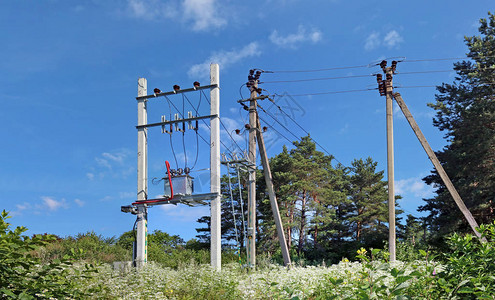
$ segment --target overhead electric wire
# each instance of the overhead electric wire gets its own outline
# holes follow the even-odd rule
[[[232,153],[232,152],[229,147],[227,147],[220,139],[220,143],[225,147],[227,151]],[[210,127],[204,119],[202,119],[203,123],[207,126],[208,129],[210,129]],[[201,135],[200,137],[206,142],[206,141]],[[178,110],[176,106],[172,103],[173,106]],[[188,101],[190,103],[187,97],[186,95],[187,102]],[[209,146],[211,144],[207,142]],[[193,108],[194,110],[194,108],[191,103],[191,105]],[[183,118],[184,118],[182,114],[181,116]],[[166,95],[165,97],[168,99]],[[198,113],[197,110],[196,113]],[[209,103],[208,99],[207,100]],[[180,115],[180,112],[179,113]]]
[[[265,120],[261,117],[260,117],[258,113],[258,118],[263,121],[266,125],[266,126],[271,128],[272,129],[277,133],[284,138],[291,144],[293,144],[293,141],[292,141],[276,129]]]
[[[243,150],[237,143],[227,128],[223,122],[221,118],[218,119],[220,119],[220,123],[225,130],[229,136],[230,138],[237,147],[242,152]],[[210,102],[208,98],[204,93],[202,89],[201,91],[204,95],[207,102],[210,104]]]
[[[296,121],[288,114],[278,105],[277,105],[273,99],[269,98],[268,98],[273,104],[274,105],[284,114],[292,121],[302,130],[309,136],[310,136],[310,133],[306,130]],[[317,145],[323,150],[327,153],[327,155],[333,156],[333,157],[336,161],[342,165],[343,165],[336,157],[331,154],[320,144],[313,138],[310,137],[315,143]]]
[[[262,70],[263,73],[299,73],[314,72],[318,72],[336,70],[350,69],[367,67],[370,65],[360,65],[358,66],[350,66],[338,67],[334,67],[318,69],[295,70]]]
[[[178,169],[178,163],[174,149],[173,145],[172,134],[169,134],[170,140],[170,144],[173,156],[176,164],[176,168]],[[169,107],[169,115],[171,120],[172,120],[172,116],[171,103],[175,108],[175,106],[167,96],[165,96],[166,99],[168,103]]]
[[[300,138],[291,131],[284,125],[275,117],[270,113],[265,110],[261,105],[257,104],[258,107],[265,113],[273,119],[282,127],[291,134],[298,140],[300,140]]]
[[[370,91],[379,89],[377,88],[373,88],[371,89],[365,89],[355,90],[337,91],[323,92],[315,93],[297,94],[288,94],[280,95],[275,93],[274,95],[281,97],[282,96],[287,96],[296,97],[305,96],[324,95],[331,94],[348,93],[355,92]]]
[[[269,74],[272,73],[300,73],[321,72],[326,71],[341,70],[361,68],[365,68],[372,67],[380,63],[375,64],[371,63],[364,65],[348,66],[336,67],[332,67],[317,69],[288,70],[266,70],[258,69],[265,73]],[[471,59],[494,58],[495,56],[478,56],[472,57],[465,56],[461,57],[439,58],[414,59],[408,59],[404,57],[398,61],[403,62],[416,62],[437,61],[455,60],[466,59]],[[384,60],[391,59],[393,58],[387,58]]]
[[[185,128],[184,124],[186,123],[183,123],[182,139],[184,155],[184,163],[185,161],[184,170],[188,169],[187,168],[187,154],[185,144]],[[183,92],[182,97],[182,104],[183,108],[182,113],[183,117],[185,114],[185,103],[184,98],[185,94]]]
[[[405,59],[401,62],[416,62],[433,61],[437,61],[456,60],[464,59],[489,58],[494,58],[495,56],[485,56],[481,57],[481,56],[474,57],[470,57],[464,56],[465,57],[460,57],[442,58],[422,59]]]
[[[313,81],[332,80],[338,79],[355,78],[360,78],[374,76],[374,74],[368,74],[366,75],[354,75],[344,76],[332,77],[316,78],[304,79],[290,80],[270,81],[262,81],[258,83],[260,84],[273,83],[283,83],[302,82]]]

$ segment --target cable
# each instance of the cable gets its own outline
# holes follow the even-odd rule
[[[306,96],[323,95],[330,94],[349,93],[353,92],[370,91],[377,90],[377,88],[374,88],[370,89],[352,90],[340,91],[324,92],[316,93],[298,94],[285,94],[283,95],[275,94],[273,95],[281,97],[284,96],[288,96],[295,97]]]
[[[438,85],[420,85],[416,86],[394,86],[394,89],[407,88],[415,88],[432,87],[438,87]],[[467,85],[475,87],[483,87],[485,85],[495,85],[495,83],[481,83],[480,85],[474,84],[465,84],[463,85]]]
[[[285,136],[277,130],[272,126],[268,124],[269,123],[264,120],[264,119],[259,116],[259,115],[258,113],[258,118],[264,122],[266,123],[266,125],[272,129],[277,133],[284,138],[291,144],[293,144],[293,141],[292,141]]]
[[[333,77],[315,78],[307,79],[291,80],[271,81],[265,81],[259,82],[259,84],[272,83],[283,83],[302,82],[312,81],[331,80],[337,79],[356,78],[360,78],[373,76],[375,74],[368,74],[366,75],[357,75],[343,76]]]
[[[297,122],[288,114],[278,105],[277,105],[273,99],[269,98],[268,98],[273,104],[274,105],[284,114],[291,120],[311,138],[315,143],[317,145],[323,150],[328,154],[326,155],[332,156],[336,161],[342,165],[343,165],[340,161],[331,154],[320,144],[313,138],[310,137],[310,133],[306,130]]]
[[[246,85],[246,83],[245,83],[241,85],[239,89],[239,91],[241,99],[243,99],[242,91],[242,87]]]
[[[173,156],[176,164],[176,168],[178,169],[178,163],[174,149],[173,144],[172,138],[172,134],[169,134],[170,140],[170,144]],[[165,97],[168,103],[169,107],[170,116],[170,120],[172,120],[172,115],[171,104],[173,105],[170,100],[166,95]],[[174,106],[175,108],[175,105]]]
[[[284,125],[275,117],[265,110],[261,105],[257,104],[258,107],[269,116],[273,119],[281,126],[287,131],[291,134],[298,140],[300,140],[300,138],[291,131]]]
[[[185,144],[185,124],[186,123],[182,122],[183,126],[182,135],[182,139],[184,155],[184,159],[185,163],[184,170],[188,169],[187,168],[187,154]],[[185,94],[183,92],[182,97],[182,105],[183,103],[182,112],[183,117],[185,114],[185,103],[184,98]]]
[[[360,68],[369,67],[369,65],[360,65],[358,66],[351,66],[339,67],[335,67],[319,69],[299,70],[277,70],[267,71],[263,71],[261,72],[268,73],[294,73],[313,72],[318,72],[336,70],[349,69]]]
[[[432,61],[436,61],[455,60],[465,59],[488,58],[494,58],[495,56],[487,56],[479,57],[481,56],[476,56],[474,57],[461,57],[445,58],[441,58],[423,59],[415,59],[411,60],[409,59],[405,59],[401,62],[415,62]]]
[[[230,138],[240,151],[243,152],[243,150],[237,143],[225,125],[222,121],[219,117],[220,123],[225,130],[229,136]],[[202,89],[201,91],[204,95],[207,102],[211,105],[211,104],[208,98],[204,93]]]
[[[236,241],[237,245],[241,244],[239,242],[237,226],[236,222],[234,204],[233,195],[231,183],[230,169],[230,165],[231,164],[227,163],[227,168],[228,182],[230,195],[231,201],[232,214],[233,218],[234,226]]]
[[[193,166],[191,167],[191,171],[193,170],[196,165],[197,161],[198,161],[199,151],[199,137],[198,128],[196,128],[196,150],[197,148],[195,160]]]
[[[240,180],[240,176],[239,167],[237,164],[236,166],[238,181],[239,195],[240,199],[241,209],[242,223],[244,240],[245,240],[247,236],[246,233],[246,228],[244,212],[244,207],[243,209],[244,204],[242,196],[242,186]]]

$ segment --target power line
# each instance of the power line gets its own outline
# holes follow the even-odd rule
[[[262,72],[267,73],[296,73],[315,72],[319,72],[335,70],[351,69],[369,67],[369,65],[361,65],[357,66],[351,66],[337,67],[333,67],[320,69],[316,69],[296,70],[272,70],[268,71],[266,70],[262,70]]]
[[[291,144],[293,144],[293,141],[292,141],[284,135],[281,133],[266,121],[260,116],[258,114],[258,118],[264,122],[264,123],[278,134],[284,138]]]
[[[218,119],[220,119],[220,123],[225,130],[229,136],[230,138],[239,149],[242,153],[243,151],[243,150],[237,143],[229,131],[224,123],[223,123],[221,118]],[[201,91],[204,95],[207,102],[210,104],[210,102],[208,98],[204,93],[202,90]]]
[[[333,77],[315,78],[307,79],[291,80],[271,81],[265,81],[259,82],[259,84],[274,83],[282,83],[301,82],[312,81],[331,80],[339,79],[354,78],[360,78],[374,76],[374,74],[368,74],[366,75],[355,75],[343,76]]]
[[[317,69],[313,69],[291,70],[260,70],[264,73],[270,74],[271,73],[300,73],[319,72],[336,70],[340,70],[360,68],[365,68],[375,66],[375,64],[371,63],[364,65],[348,66],[336,67],[332,67]],[[494,58],[495,56],[480,56],[470,57],[465,56],[461,57],[439,58],[414,59],[408,59],[404,57],[400,57],[400,62],[404,62],[408,63],[415,62],[438,61],[456,60],[467,59],[471,59]],[[391,59],[393,58],[387,58],[384,60]]]
[[[291,131],[284,125],[275,117],[264,109],[261,105],[257,104],[258,107],[265,113],[273,119],[282,127],[292,135],[298,140],[300,140],[300,138]]]
[[[348,93],[355,92],[370,91],[377,90],[377,88],[373,88],[369,89],[351,90],[341,91],[337,91],[325,92],[315,93],[297,94],[288,94],[280,95],[275,93],[274,95],[279,97],[286,96],[297,97],[304,96],[323,95],[331,94]]]
[[[482,56],[484,57],[479,56],[473,57],[469,57],[463,56],[465,57],[458,57],[444,58],[440,58],[422,59],[405,59],[401,62],[415,62],[434,61],[441,61],[452,60],[469,59],[490,58],[494,58],[495,56]]]
[[[291,120],[311,138],[315,143],[317,145],[323,150],[328,154],[326,155],[332,156],[336,161],[342,165],[343,165],[336,157],[331,154],[320,144],[313,138],[310,137],[310,133],[306,130],[297,122],[288,114],[278,105],[277,105],[273,99],[269,98],[268,98],[273,104],[274,105],[284,114]]]
[[[171,103],[178,112],[181,117],[181,118],[185,118],[184,117],[181,113],[169,98],[165,95],[164,96],[170,104]],[[220,139],[220,142],[225,148],[228,152],[232,153],[232,152],[229,147],[227,147]],[[210,127],[203,118],[202,120],[205,125],[206,125],[209,130],[210,128]],[[211,144],[209,143],[200,135],[201,138],[209,145]],[[194,110],[194,107],[193,108]],[[197,114],[197,111],[196,112]]]

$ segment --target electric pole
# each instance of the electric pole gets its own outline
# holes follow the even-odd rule
[[[210,192],[217,195],[211,202],[210,212],[211,220],[210,236],[211,240],[210,250],[211,250],[211,267],[219,271],[221,268],[221,193],[220,170],[220,126],[219,105],[220,101],[219,82],[219,64],[210,64],[210,79],[212,88],[210,90],[210,97],[211,101],[210,106],[210,115],[212,116],[210,119]]]
[[[475,229],[479,226],[469,210],[464,203],[451,181],[434,152],[431,148],[425,137],[419,127],[408,108],[404,101],[399,93],[394,93],[393,96],[397,102],[403,113],[421,144],[438,173],[454,200],[466,219],[476,236],[486,243],[486,238],[481,238],[481,234]]]
[[[249,169],[248,201],[248,217],[247,240],[247,245],[246,249],[247,255],[247,262],[249,267],[254,268],[256,263],[256,138],[257,122],[256,111],[257,103],[256,98],[258,94],[258,80],[261,74],[261,71],[250,70],[248,78],[248,82],[251,92],[250,96],[249,117],[249,130],[248,153],[249,162],[254,166]]]
[[[394,180],[394,156],[393,133],[393,83],[392,79],[396,69],[397,62],[393,61],[391,67],[386,67],[387,63],[386,61],[381,61],[380,66],[385,74],[386,78],[383,82],[380,76],[377,75],[377,80],[379,84],[380,95],[384,94],[386,97],[386,121],[387,143],[387,168],[388,190],[389,231],[389,245],[390,261],[396,261],[396,231],[395,203]]]
[[[286,240],[282,222],[275,193],[274,189],[272,176],[267,155],[262,132],[259,129],[261,128],[259,118],[257,118],[257,126],[258,130],[257,134],[258,144],[260,152],[260,157],[263,167],[264,175],[267,188],[269,195],[270,202],[272,211],[274,218],[278,237],[285,266],[291,266],[291,260]]]
[[[147,157],[148,153],[147,134],[148,129],[144,127],[138,129],[137,170],[137,197],[138,201],[147,200],[148,188],[147,183],[148,165],[148,161]],[[147,262],[147,204],[139,204],[137,207],[136,234],[136,241],[134,263],[135,267],[139,269]],[[138,125],[143,125],[147,123],[147,99],[140,99],[138,102]],[[138,97],[145,96],[147,95],[147,80],[144,78],[138,78]]]

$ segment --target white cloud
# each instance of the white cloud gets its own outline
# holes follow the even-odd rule
[[[384,44],[389,48],[391,48],[398,47],[400,43],[402,43],[404,40],[396,30],[392,30],[386,34],[384,40]]]
[[[100,201],[105,202],[107,202],[112,200],[115,198],[112,196],[108,195],[100,199]]]
[[[433,188],[422,181],[420,177],[413,177],[406,179],[396,180],[394,185],[396,194],[400,194],[404,195],[407,194],[411,194],[417,197],[425,198],[433,196]]]
[[[45,196],[41,197],[43,203],[41,204],[43,205],[38,205],[37,208],[41,209],[45,208],[51,211],[55,211],[61,208],[67,209],[69,207],[68,206],[65,199],[63,199],[59,201],[56,200],[52,197]]]
[[[17,204],[16,207],[18,211],[21,211],[26,210],[32,207],[31,206],[30,204],[25,202],[26,203],[21,204]]]
[[[79,207],[83,207],[85,204],[85,202],[79,199],[75,199],[74,201]]]
[[[280,47],[289,48],[293,48],[293,49],[297,48],[297,45],[302,43],[309,42],[314,44],[320,41],[322,37],[322,32],[314,28],[308,31],[304,26],[300,25],[298,29],[297,33],[293,33],[286,36],[281,36],[276,29],[271,34],[269,38],[271,42]]]
[[[218,10],[217,5],[215,0],[184,0],[183,3],[184,16],[186,20],[190,20],[194,23],[192,29],[196,31],[202,31],[207,30],[211,28],[219,28],[225,26],[227,23],[227,21],[217,14]]]
[[[364,48],[368,51],[375,49],[381,46],[385,46],[389,48],[398,48],[400,44],[404,42],[404,40],[400,34],[396,30],[392,30],[386,33],[382,40],[381,35],[379,32],[374,31],[366,38]]]
[[[218,63],[221,69],[223,70],[245,58],[255,56],[259,56],[261,53],[259,45],[257,42],[253,42],[240,49],[234,49],[230,51],[220,51],[213,54],[207,59],[202,63],[194,65],[189,69],[188,73],[189,77],[194,78],[200,78],[202,79],[208,76],[209,72],[209,68],[211,63]]]
[[[192,24],[191,29],[195,31],[203,31],[222,27],[227,24],[227,20],[219,14],[220,10],[217,0],[186,0],[180,1],[174,0],[170,1],[156,0],[127,0],[127,8],[129,15],[135,18],[147,20],[160,20],[164,18],[176,21],[182,21],[188,24]]]
[[[172,18],[179,14],[176,3],[173,1],[164,2],[160,0],[127,0],[127,7],[129,14],[133,17],[147,20],[158,19],[161,17]]]
[[[370,51],[368,50],[372,50],[376,48],[380,45],[380,36],[378,32],[372,32],[366,39],[364,49]]]
[[[130,163],[128,160],[131,152],[129,149],[124,148],[109,152],[103,152],[99,157],[95,157],[96,167],[91,167],[89,172],[86,173],[86,177],[90,180],[97,178],[101,179],[105,177],[109,174],[114,177],[127,177],[134,171],[134,167]]]

